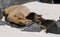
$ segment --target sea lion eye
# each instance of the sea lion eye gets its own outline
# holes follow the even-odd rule
[[[13,16],[16,17],[16,15]]]

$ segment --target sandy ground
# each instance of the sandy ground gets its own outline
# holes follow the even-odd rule
[[[34,12],[38,14],[42,14],[44,18],[49,19],[53,19],[57,20],[60,15],[60,5],[56,4],[50,4],[37,2],[33,2],[29,3],[23,5],[26,6],[31,10],[29,11]]]
[[[1,22],[3,23],[0,25],[0,37],[60,37],[60,34],[53,34],[49,33],[47,34],[46,35],[45,30],[43,30],[40,32],[32,32],[20,31],[23,29],[19,28],[20,29],[12,27],[7,25],[5,25],[5,22]],[[24,6],[28,7],[30,9],[31,13],[32,11],[37,13],[38,14],[43,14],[43,17],[47,19],[52,19],[57,20],[60,15],[60,5],[52,4],[45,4],[47,3],[43,4],[45,3],[40,3],[36,1],[34,2],[32,2],[24,4]],[[2,20],[4,21],[4,17]],[[2,24],[3,24],[3,25],[2,26]]]

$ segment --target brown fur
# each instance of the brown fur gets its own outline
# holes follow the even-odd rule
[[[11,6],[6,8],[2,10],[5,15],[8,15],[15,12],[19,12],[23,14],[25,16],[27,16],[30,12],[28,8],[22,5],[13,5],[15,6]]]
[[[3,9],[3,13],[5,17],[5,19],[9,21],[10,22],[11,22],[21,25],[26,25],[26,21],[27,21],[25,17],[30,13],[29,9],[27,7],[20,5],[16,5]]]

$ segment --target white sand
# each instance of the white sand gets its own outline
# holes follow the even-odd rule
[[[32,3],[28,3],[24,5],[27,6],[30,10],[31,11],[36,12],[38,14],[43,14],[44,19],[45,18],[57,20],[60,15],[60,5],[48,4],[45,3],[45,4],[37,2],[30,2]],[[60,37],[60,35],[48,33],[47,35],[44,30],[40,32],[22,32],[21,29],[13,28],[9,26],[5,25],[6,26],[0,26],[0,37]],[[4,19],[3,18],[3,20],[4,20]]]
[[[50,4],[37,2],[33,2],[29,3],[23,5],[26,6],[31,10],[29,11],[34,12],[38,14],[42,14],[44,18],[49,19],[53,19],[57,20],[60,15],[60,5],[54,4]]]

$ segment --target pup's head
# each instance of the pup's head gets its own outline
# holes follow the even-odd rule
[[[32,11],[29,15],[28,13],[28,17],[27,15],[26,18],[32,20],[41,18],[42,15],[39,15],[33,12]]]
[[[42,18],[42,15],[39,15],[33,12],[32,11],[29,15],[28,13],[28,17],[27,15],[26,18],[35,22],[39,22],[41,20],[38,20]]]

